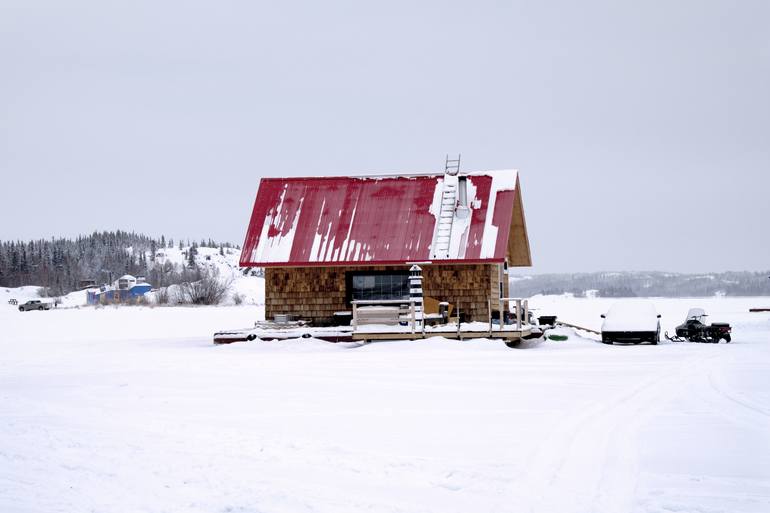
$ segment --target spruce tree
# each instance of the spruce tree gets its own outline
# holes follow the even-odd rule
[[[196,243],[193,243],[190,247],[188,253],[188,267],[190,268],[194,268],[196,267],[195,258],[196,254],[197,256],[197,247]]]

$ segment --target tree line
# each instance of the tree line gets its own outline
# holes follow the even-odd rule
[[[192,275],[199,274],[194,261],[198,246],[219,247],[221,253],[227,248],[237,247],[229,243],[219,243],[211,239],[198,241],[177,241],[179,249],[188,248],[187,265],[183,266],[165,262],[156,261],[155,256],[161,248],[175,247],[175,241],[163,235],[159,238],[120,230],[97,232],[75,238],[56,238],[25,241],[0,241],[0,287],[17,287],[27,285],[41,286],[52,295],[62,295],[77,289],[82,280],[95,280],[97,284],[106,283],[124,274],[146,276],[150,283],[164,286],[189,281]]]
[[[704,297],[722,294],[729,296],[770,296],[770,271],[763,272],[729,272],[702,274],[670,273],[662,272],[628,272],[560,274],[548,274],[512,277],[510,285],[513,295],[526,297],[538,294],[549,295],[571,293],[577,296],[584,296],[588,293],[603,297]]]

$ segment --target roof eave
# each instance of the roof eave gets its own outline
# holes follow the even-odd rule
[[[356,261],[332,262],[240,262],[240,267],[349,267],[367,267],[385,265],[447,265],[496,264],[503,263],[505,259],[492,258],[487,259],[447,259],[433,260],[383,261]]]

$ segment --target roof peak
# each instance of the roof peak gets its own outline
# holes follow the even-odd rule
[[[315,176],[311,175],[287,177],[264,177],[260,180],[269,181],[306,180],[342,179],[365,180],[387,179],[396,178],[429,178],[433,177],[440,178],[446,175],[444,171],[435,171],[433,172],[397,172],[377,173],[354,175],[319,175]],[[493,176],[497,174],[510,173],[518,173],[518,170],[511,168],[509,169],[501,169],[460,172],[458,176],[477,176],[486,175]]]

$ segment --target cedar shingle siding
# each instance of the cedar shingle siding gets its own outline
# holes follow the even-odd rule
[[[266,284],[265,288],[266,318],[271,319],[278,313],[293,314],[298,318],[312,321],[316,325],[329,324],[332,320],[334,312],[350,310],[350,306],[347,302],[346,273],[350,271],[367,271],[408,270],[410,266],[380,266],[330,267],[315,266],[311,267],[269,267],[265,269]],[[421,265],[423,272],[423,288],[425,296],[452,303],[457,308],[470,320],[486,321],[488,317],[488,300],[497,298],[501,277],[503,284],[503,293],[508,296],[507,277],[502,274],[502,264],[468,264],[434,265]]]

